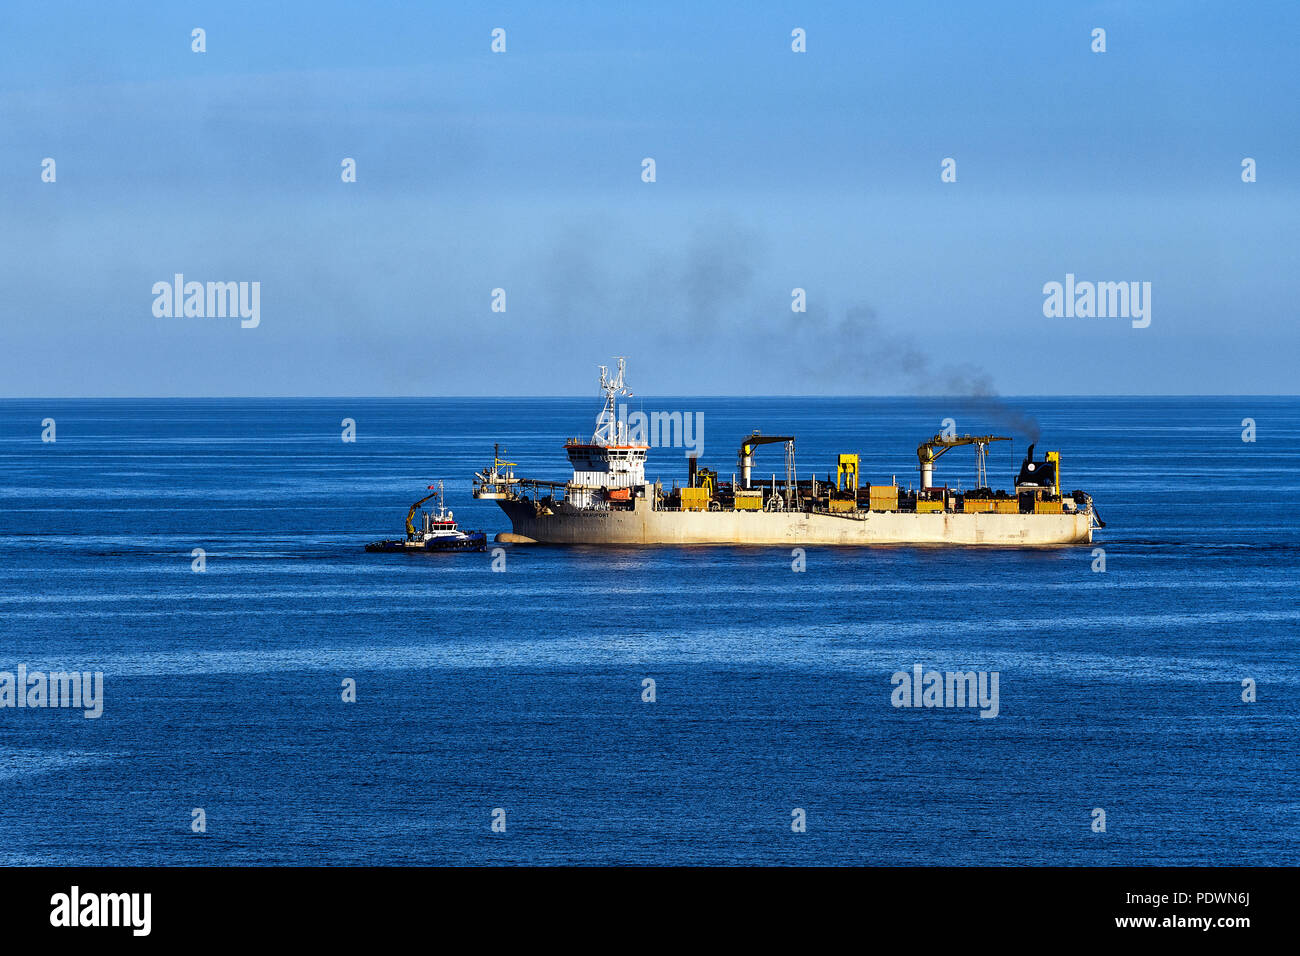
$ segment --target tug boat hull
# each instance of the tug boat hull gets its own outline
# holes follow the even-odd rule
[[[434,539],[423,541],[416,541],[401,539],[377,541],[368,544],[364,547],[367,552],[400,553],[421,553],[467,551],[486,551],[486,534],[482,532],[469,532],[463,537]]]

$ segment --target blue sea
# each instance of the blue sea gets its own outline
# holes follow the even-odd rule
[[[1046,549],[807,548],[805,572],[793,572],[790,549],[723,547],[681,549],[506,547],[504,572],[489,553],[415,556],[363,553],[366,541],[400,534],[407,506],[439,479],[463,528],[510,530],[496,504],[471,499],[470,480],[500,442],[528,477],[566,478],[563,438],[590,433],[599,399],[9,400],[0,403],[0,669],[102,671],[103,716],[62,709],[0,708],[0,862],[7,864],[1295,864],[1300,836],[1300,521],[1300,400],[1289,398],[1016,399],[1043,429],[1038,451],[1060,449],[1064,488],[1089,490],[1107,524],[1092,546]],[[915,482],[916,444],[953,416],[960,432],[999,431],[998,420],[939,399],[673,398],[634,400],[636,408],[704,413],[704,462],[730,477],[740,437],[754,430],[798,435],[798,472],[826,476],[839,452],[861,452],[865,480]],[[914,667],[999,673],[999,716],[989,720],[972,708],[894,708],[891,675]],[[990,448],[992,484],[1009,486],[1027,442]],[[974,455],[958,448],[939,460],[937,479],[971,487]],[[647,472],[668,482],[687,473],[682,449],[653,449]],[[759,450],[757,473],[785,472],[779,445]],[[343,418],[356,421],[356,442],[342,441]],[[1256,421],[1257,441],[1241,440],[1245,418]],[[40,440],[45,418],[55,420],[55,442]],[[206,571],[192,570],[194,548],[206,551]]]

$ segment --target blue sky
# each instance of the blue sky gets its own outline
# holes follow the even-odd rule
[[[1296,3],[841,4],[458,5],[312,2],[275,4],[8,4],[0,15],[0,208],[3,212],[0,395],[29,396],[587,394],[596,364],[623,353],[641,393],[940,394],[977,384],[1006,394],[1295,393],[1299,76],[1293,53],[1300,12]],[[1044,317],[1042,285],[1069,274],[1096,281],[1151,281],[1152,323]],[[229,319],[155,317],[151,287],[180,271],[188,280],[261,282],[261,325],[250,330]],[[808,313],[790,312],[792,288],[807,289]],[[957,183],[940,182],[942,158],[957,159]],[[807,30],[807,53],[790,52],[792,28]],[[340,182],[342,158],[357,160],[357,183]],[[493,27],[506,29],[507,53],[489,51]],[[1257,160],[1258,182],[1241,182],[1242,158]],[[1107,52],[1090,51],[1092,28],[1107,30]],[[192,28],[206,30],[207,53],[191,52]],[[641,182],[642,158],[656,159],[657,182]],[[491,312],[491,289],[506,289],[506,313]],[[43,158],[56,159],[57,182],[41,182]]]

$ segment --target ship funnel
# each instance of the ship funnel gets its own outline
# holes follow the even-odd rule
[[[1034,456],[1035,444],[1031,444],[1016,479],[1016,486],[1030,486],[1053,489],[1059,495],[1059,453],[1048,452],[1043,461],[1035,461]]]

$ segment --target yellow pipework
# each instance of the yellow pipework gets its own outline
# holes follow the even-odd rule
[[[1046,453],[1045,460],[1055,463],[1054,474],[1054,493],[1058,498],[1061,494],[1060,490],[1061,486],[1060,473],[1060,456],[1059,452],[1052,451]]]

